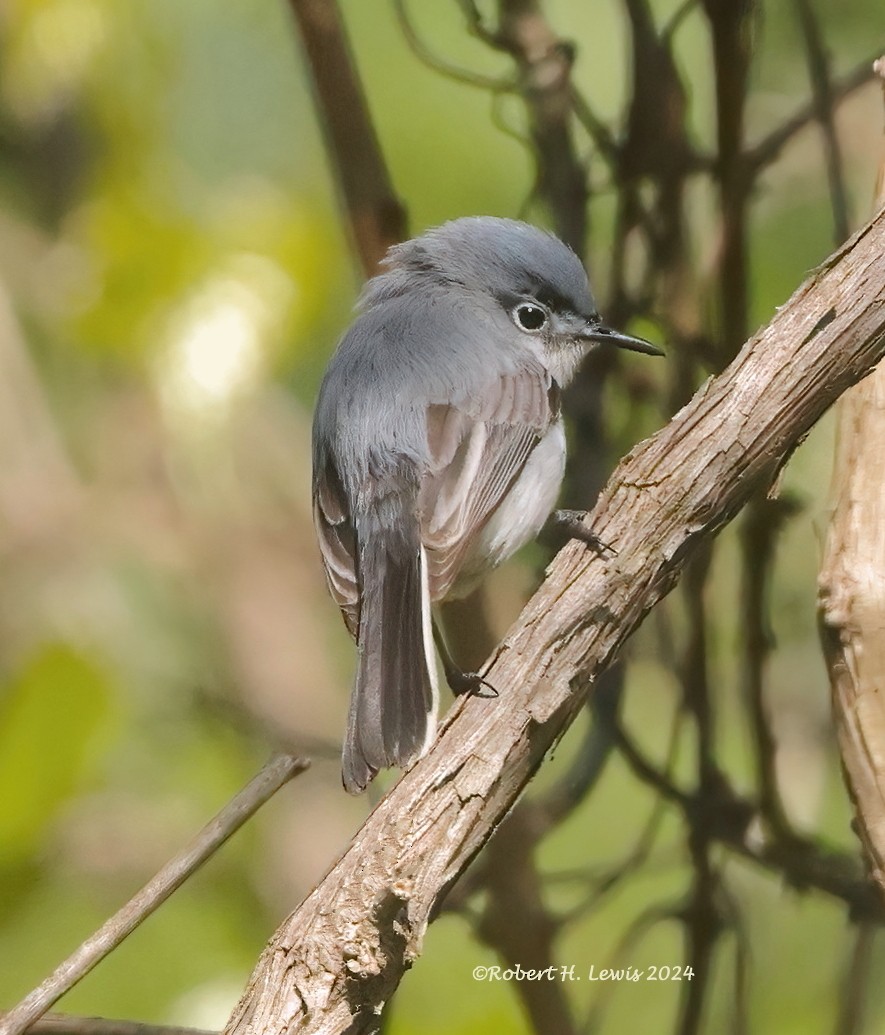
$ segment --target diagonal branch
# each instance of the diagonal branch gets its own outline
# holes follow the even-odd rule
[[[818,116],[819,106],[816,99],[811,99],[800,106],[789,118],[744,152],[742,159],[747,177],[753,179],[768,166],[777,160],[785,147]],[[873,56],[857,65],[841,78],[830,84],[829,95],[832,104],[837,105],[859,89],[871,82],[873,78]]]
[[[408,967],[420,955],[426,930],[447,890],[490,835],[584,703],[598,677],[653,606],[674,587],[690,558],[764,485],[769,484],[802,437],[845,389],[867,374],[885,353],[885,215],[884,211],[814,273],[718,378],[709,380],[667,427],[627,456],[613,475],[593,514],[593,530],[618,551],[613,558],[595,555],[572,543],[554,561],[545,582],[497,650],[487,677],[502,691],[498,699],[471,698],[458,701],[431,751],[382,799],[340,860],[272,937],[226,1029],[229,1035],[289,1031],[355,1034],[371,1029]]]

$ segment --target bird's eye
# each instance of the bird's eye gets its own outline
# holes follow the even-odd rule
[[[534,303],[522,302],[515,307],[512,314],[515,322],[522,329],[529,332],[536,332],[542,330],[548,322],[548,312],[542,307]]]

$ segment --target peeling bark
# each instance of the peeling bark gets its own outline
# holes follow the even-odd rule
[[[834,716],[845,775],[856,810],[858,832],[867,848],[874,880],[885,897],[885,494],[885,369],[877,369],[872,376],[849,391],[839,403],[837,439],[832,491],[833,509],[819,581],[820,626],[822,644],[830,676]],[[885,158],[883,154],[876,194],[876,208],[885,207]],[[885,90],[885,57],[875,64]]]

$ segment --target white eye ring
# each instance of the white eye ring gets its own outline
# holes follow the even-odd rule
[[[548,311],[542,306],[533,302],[521,302],[512,309],[512,317],[518,328],[529,333],[537,333],[545,329],[548,323],[549,317]]]

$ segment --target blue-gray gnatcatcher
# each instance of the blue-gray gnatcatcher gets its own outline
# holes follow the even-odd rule
[[[351,793],[362,791],[380,768],[407,765],[426,751],[434,734],[437,692],[431,604],[469,593],[483,575],[536,535],[554,507],[564,471],[565,443],[559,395],[589,350],[602,343],[651,354],[660,352],[646,342],[603,326],[581,262],[557,237],[524,223],[495,217],[459,218],[389,250],[382,273],[368,283],[359,302],[360,315],[342,339],[322,381],[313,424],[313,502],[315,523],[329,588],[360,651],[343,752],[343,783]]]

